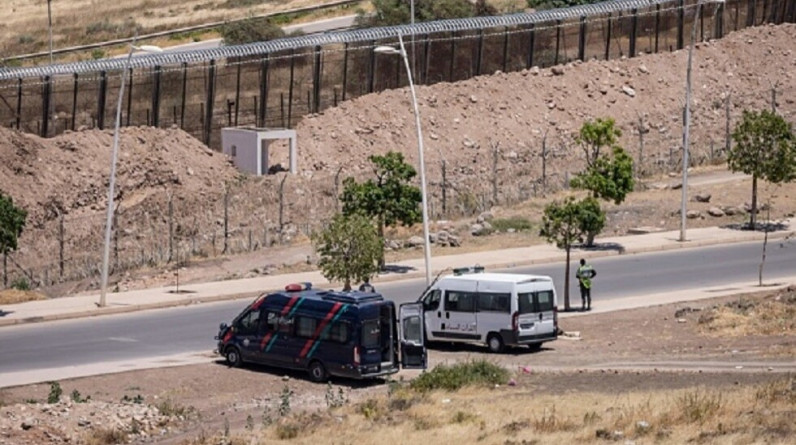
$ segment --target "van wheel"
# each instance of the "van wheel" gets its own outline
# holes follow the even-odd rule
[[[328,377],[328,374],[323,365],[320,361],[315,360],[310,363],[308,370],[310,380],[317,383],[321,383],[327,381]]]
[[[502,339],[498,334],[493,333],[488,335],[487,341],[487,345],[489,350],[494,353],[498,353],[503,352],[504,346]]]
[[[240,367],[242,363],[242,360],[239,349],[233,346],[228,348],[227,348],[225,352],[225,356],[227,363],[230,367]]]

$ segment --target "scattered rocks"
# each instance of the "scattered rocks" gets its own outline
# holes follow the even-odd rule
[[[712,197],[710,193],[702,192],[695,194],[693,199],[697,202],[708,203]]]
[[[622,92],[631,97],[635,97],[636,95],[636,91],[632,88],[626,85],[625,85],[623,86],[622,87]]]
[[[563,75],[565,71],[564,72],[564,67],[559,65],[560,66],[553,66],[551,69],[552,74],[558,76]]]
[[[718,207],[711,207],[707,212],[709,216],[716,217],[722,217],[726,214]]]

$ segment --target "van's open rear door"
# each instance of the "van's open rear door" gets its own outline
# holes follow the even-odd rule
[[[427,366],[427,352],[425,346],[423,330],[424,323],[423,316],[422,303],[407,303],[400,305],[399,310],[401,349],[401,364],[404,369],[425,369]]]

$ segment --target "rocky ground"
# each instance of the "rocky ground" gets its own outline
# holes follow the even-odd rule
[[[541,351],[516,350],[500,355],[488,354],[484,348],[439,345],[430,350],[430,366],[468,359],[487,359],[504,365],[537,396],[570,394],[579,391],[596,392],[614,400],[632,391],[691,388],[726,390],[781,379],[792,366],[796,347],[796,289],[732,297],[565,318],[560,323],[568,335],[546,345]],[[310,383],[303,374],[260,367],[230,369],[220,361],[206,364],[96,376],[57,382],[62,392],[59,403],[47,403],[54,386],[46,383],[0,390],[0,444],[28,445],[67,443],[85,444],[136,443],[229,443],[202,438],[245,436],[250,430],[264,428],[280,419],[285,410],[285,398],[292,412],[323,412],[333,403],[353,404],[387,394],[389,387],[381,382],[334,381],[328,386]],[[412,377],[417,374],[403,370],[398,379]]]
[[[340,180],[348,175],[363,178],[370,174],[367,156],[395,149],[405,154],[409,162],[416,163],[415,132],[408,93],[405,89],[359,97],[321,114],[306,117],[297,127],[300,142],[299,175],[286,177],[284,173],[258,178],[239,175],[224,156],[206,149],[201,143],[178,129],[126,128],[122,130],[116,201],[119,205],[112,243],[112,285],[130,289],[141,276],[133,272],[147,266],[155,267],[143,274],[149,277],[206,257],[223,264],[229,257],[220,254],[259,251],[257,273],[266,273],[307,260],[306,249],[285,257],[290,261],[273,261],[274,252],[262,248],[302,241],[335,211]],[[468,223],[483,211],[507,214],[518,206],[532,222],[546,202],[582,167],[582,150],[573,143],[573,136],[584,120],[612,116],[623,133],[621,141],[640,165],[639,170],[654,175],[678,172],[685,51],[611,61],[576,62],[555,68],[483,76],[454,84],[443,83],[420,87],[418,92],[426,144],[426,160],[432,218],[453,221],[446,226],[462,244],[469,244],[469,226],[460,227],[458,217]],[[35,283],[50,295],[63,295],[96,287],[104,227],[106,194],[112,137],[109,131],[85,130],[47,139],[0,128],[0,183],[4,192],[30,212],[19,250],[11,258],[10,277]],[[750,28],[717,41],[698,44],[695,51],[692,157],[695,166],[721,162],[728,108],[731,129],[744,109],[770,108],[773,88],[776,110],[792,122],[796,113],[793,46],[796,24]],[[677,225],[676,206],[655,208],[654,198],[642,203],[609,206],[607,234],[623,234],[636,225],[670,229]],[[748,202],[748,190],[725,198],[724,209]],[[794,210],[788,206],[773,205],[771,218],[781,218]],[[392,232],[391,237],[404,241],[417,233],[415,229]],[[280,151],[274,148],[273,162],[285,164]],[[442,212],[442,189],[446,189],[446,212]],[[446,166],[446,179],[442,182],[442,160]]]

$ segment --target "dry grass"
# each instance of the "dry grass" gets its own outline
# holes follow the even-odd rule
[[[334,0],[286,0],[282,1],[248,2],[236,0],[185,0],[178,2],[163,0],[129,0],[122,2],[99,2],[95,0],[71,0],[52,3],[53,31],[53,47],[60,48],[132,36],[134,28],[139,27],[139,34],[200,24],[245,18],[250,15],[257,15],[328,3]],[[0,14],[5,18],[0,28],[0,56],[14,55],[47,50],[48,44],[47,2],[42,0],[8,0],[0,3]],[[327,13],[308,14],[303,20],[310,20],[331,16]],[[333,12],[332,14],[353,14],[353,8]],[[183,42],[178,39],[174,41],[162,41],[166,46]],[[215,34],[204,34],[201,38],[214,38]]]
[[[0,291],[0,304],[14,304],[47,299],[44,295],[34,291],[25,291],[14,289],[8,289]]]
[[[700,315],[699,320],[700,331],[705,334],[713,336],[723,336],[776,335],[793,335],[796,331],[796,289],[788,288],[777,294],[761,301],[746,299],[742,296],[737,300],[718,307],[712,308]]]
[[[792,419],[796,393],[796,380],[791,376],[763,385],[717,389],[692,388],[674,391],[635,391],[618,394],[590,393],[540,396],[518,376],[517,386],[488,389],[469,387],[454,393],[434,391],[404,410],[388,410],[388,397],[372,399],[328,413],[299,414],[283,420],[280,424],[256,431],[247,443],[271,443],[276,440],[286,440],[298,444],[365,443],[393,444],[416,443],[473,443],[496,444],[547,443],[592,443],[598,441],[634,441],[643,443],[676,444],[691,442],[704,444],[737,443],[789,443],[796,432]]]

